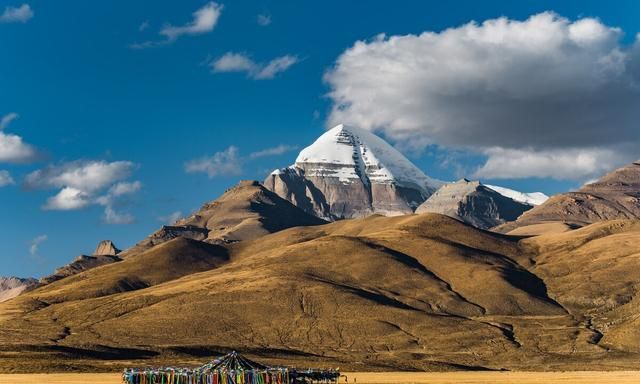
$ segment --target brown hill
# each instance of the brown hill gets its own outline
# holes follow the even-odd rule
[[[522,241],[523,247],[531,247],[535,256],[532,271],[546,282],[549,290],[557,301],[578,319],[596,332],[595,336],[600,345],[611,350],[623,350],[640,352],[640,299],[636,293],[640,278],[637,266],[640,261],[640,221],[615,220],[602,222],[574,231],[531,238]]]
[[[503,233],[507,233],[518,228],[539,224],[555,222],[564,223],[574,228],[605,220],[628,219],[640,219],[640,162],[635,162],[609,173],[595,182],[584,186],[576,192],[570,192],[553,196],[544,203],[526,212],[514,222],[497,227],[496,230]],[[520,233],[526,234],[526,229],[521,229]]]
[[[229,260],[228,250],[221,246],[179,237],[140,253],[132,256],[112,265],[101,266],[50,284],[33,291],[33,295],[38,297],[38,300],[47,304],[105,296],[116,293],[132,291],[148,287],[194,273],[213,269],[225,263]]]
[[[264,187],[257,181],[241,181],[238,185],[228,190],[219,198],[202,206],[199,211],[186,218],[179,220],[172,226],[164,226],[160,229],[130,249],[123,252],[120,256],[125,257],[145,250],[174,238],[181,237],[204,241],[211,243],[229,243],[256,238],[271,233],[296,226],[306,226],[317,225],[326,223],[325,221],[306,213],[289,202]]]
[[[296,227],[252,240],[218,246],[186,239],[177,239],[116,263],[78,274],[0,304],[0,370],[59,369],[70,364],[82,370],[137,364],[192,363],[231,348],[272,358],[272,362],[293,363],[300,359],[313,365],[327,364],[364,369],[468,369],[482,367],[496,369],[616,369],[634,367],[639,359],[635,345],[635,290],[640,277],[630,265],[637,261],[640,232],[636,222],[621,222],[591,226],[578,231],[523,240],[482,231],[436,213],[395,217],[374,216],[313,227]],[[117,283],[129,279],[145,284],[123,287]],[[602,270],[613,267],[614,282]],[[594,254],[615,244],[617,250]],[[196,258],[201,266],[188,270]]]

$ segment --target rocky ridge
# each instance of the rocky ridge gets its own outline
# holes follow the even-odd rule
[[[442,214],[452,217],[481,229],[488,229],[506,222],[514,220],[534,206],[517,201],[505,196],[491,188],[482,184],[478,181],[470,181],[466,179],[462,179],[456,182],[444,185],[416,209],[416,213],[425,213],[429,212]]]

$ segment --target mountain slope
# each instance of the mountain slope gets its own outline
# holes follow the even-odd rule
[[[99,297],[146,288],[155,285],[194,273],[213,269],[225,263],[229,260],[228,250],[221,246],[184,238],[178,237],[138,254],[128,257],[117,263],[94,268],[83,273],[70,276],[37,289],[32,292],[32,296],[43,302],[53,303]]]
[[[109,351],[113,359],[147,358],[139,364],[175,364],[222,350],[233,349],[274,356],[284,364],[300,359],[315,364],[357,367],[359,361],[372,368],[441,370],[480,367],[501,368],[569,366],[605,357],[603,350],[590,342],[597,333],[555,301],[542,279],[527,270],[534,247],[528,244],[525,253],[516,239],[479,230],[442,215],[426,214],[391,217],[373,216],[318,226],[293,228],[252,240],[227,245],[230,259],[182,277],[175,276],[138,289],[104,292],[104,287],[131,276],[171,271],[189,264],[176,252],[160,252],[175,241],[212,246],[193,240],[177,239],[118,263],[103,266],[51,284],[0,305],[0,370],[19,366],[24,361],[36,361],[44,367],[72,361],[74,365],[113,364],[92,360],[90,356]],[[174,260],[172,266],[152,263],[159,253]],[[4,351],[20,352],[21,359],[2,359]],[[75,351],[70,356],[58,351]]]
[[[594,331],[595,342],[606,348],[640,352],[640,321],[637,316],[640,311],[640,299],[637,288],[640,284],[640,275],[637,271],[637,266],[640,261],[640,221],[616,220],[601,222],[569,232],[539,236],[523,240],[523,246],[533,249],[535,265],[531,271],[545,281],[551,295],[577,318]]]
[[[342,125],[338,125],[322,135],[311,145],[302,150],[291,167],[276,170],[267,177],[264,183],[266,187],[309,213],[328,220],[361,217],[376,213],[394,215],[410,213],[443,183],[428,177],[393,147],[377,136],[368,131]]]
[[[640,219],[640,162],[635,162],[612,172],[595,182],[584,186],[576,192],[570,192],[553,196],[547,201],[524,214],[513,223],[509,223],[496,229],[502,232],[508,232],[517,228],[546,223],[564,223],[573,227],[578,227],[605,220],[626,219]]]
[[[306,213],[267,189],[256,181],[242,181],[236,186],[228,190],[217,199],[202,206],[199,211],[186,218],[179,220],[172,226],[165,226],[131,248],[123,252],[120,256],[124,257],[141,252],[152,247],[177,237],[181,237],[213,243],[223,244],[256,238],[271,233],[295,226],[306,226],[323,224],[325,221]]]
[[[457,182],[444,185],[439,189],[417,208],[416,213],[423,213],[430,212],[443,214],[457,219],[482,229],[488,229],[517,218],[524,212],[532,208],[531,205],[522,203],[509,198],[477,181],[462,179]]]

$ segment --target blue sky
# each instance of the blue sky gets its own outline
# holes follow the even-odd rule
[[[433,129],[412,123],[375,127],[375,123],[357,116],[356,107],[369,111],[361,95],[371,91],[364,86],[359,93],[349,93],[354,83],[367,80],[352,71],[361,64],[340,56],[361,40],[367,47],[361,58],[376,68],[376,55],[391,51],[393,35],[417,36],[426,31],[439,32],[466,24],[502,17],[520,22],[547,10],[567,19],[567,25],[583,18],[596,18],[602,26],[620,28],[615,42],[605,43],[630,55],[623,75],[635,78],[633,45],[639,29],[640,4],[635,1],[517,1],[458,1],[436,2],[327,1],[317,2],[221,1],[213,5],[204,1],[108,1],[0,1],[0,64],[0,117],[7,117],[3,133],[18,137],[34,151],[20,158],[0,155],[0,170],[8,172],[13,181],[0,189],[0,275],[43,276],[81,253],[90,253],[100,239],[110,239],[124,249],[158,228],[174,212],[189,213],[242,179],[263,179],[270,170],[293,163],[298,150],[313,141],[335,118],[365,125],[386,137],[429,175],[446,181],[474,173],[487,182],[526,191],[540,191],[551,194],[577,187],[591,176],[629,159],[632,153],[621,156],[625,142],[609,143],[600,151],[597,139],[602,131],[567,152],[605,164],[583,174],[545,173],[533,168],[526,174],[497,174],[488,160],[521,159],[528,150],[568,162],[566,156],[555,157],[566,139],[553,124],[539,135],[548,138],[527,147],[502,140],[496,149],[471,136],[468,143],[437,133],[451,126],[450,115],[439,116],[446,123]],[[110,179],[61,182],[61,172],[95,167],[100,171],[117,161]],[[70,186],[83,193],[70,209],[46,209],[49,199]],[[432,49],[445,39],[438,35],[435,42],[406,40],[407,58],[421,65],[419,49]],[[185,164],[207,157],[217,165],[218,174],[186,171]],[[394,88],[408,79],[372,73],[383,81],[366,86]],[[198,19],[192,13],[213,6],[215,21]],[[615,96],[630,100],[627,89],[620,90],[607,78],[607,89]],[[398,121],[395,108],[388,104],[381,121]],[[337,98],[340,93],[351,107],[336,113]],[[635,139],[636,128],[624,128],[619,133],[628,141]],[[415,107],[408,112],[416,122],[424,120]],[[432,101],[431,89],[427,83],[420,94]],[[506,137],[496,129],[496,138]],[[115,216],[105,218],[107,209]]]

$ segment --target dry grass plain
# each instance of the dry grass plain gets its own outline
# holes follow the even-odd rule
[[[348,383],[371,384],[506,384],[551,384],[555,383],[564,384],[598,384],[602,383],[613,384],[627,384],[640,382],[640,371],[626,371],[624,372],[458,372],[436,373],[410,372],[367,372],[345,373]],[[121,377],[119,373],[107,374],[16,374],[0,375],[0,384],[83,384],[87,383],[96,384],[116,384],[121,383]],[[345,378],[340,378],[340,383],[345,383]]]

